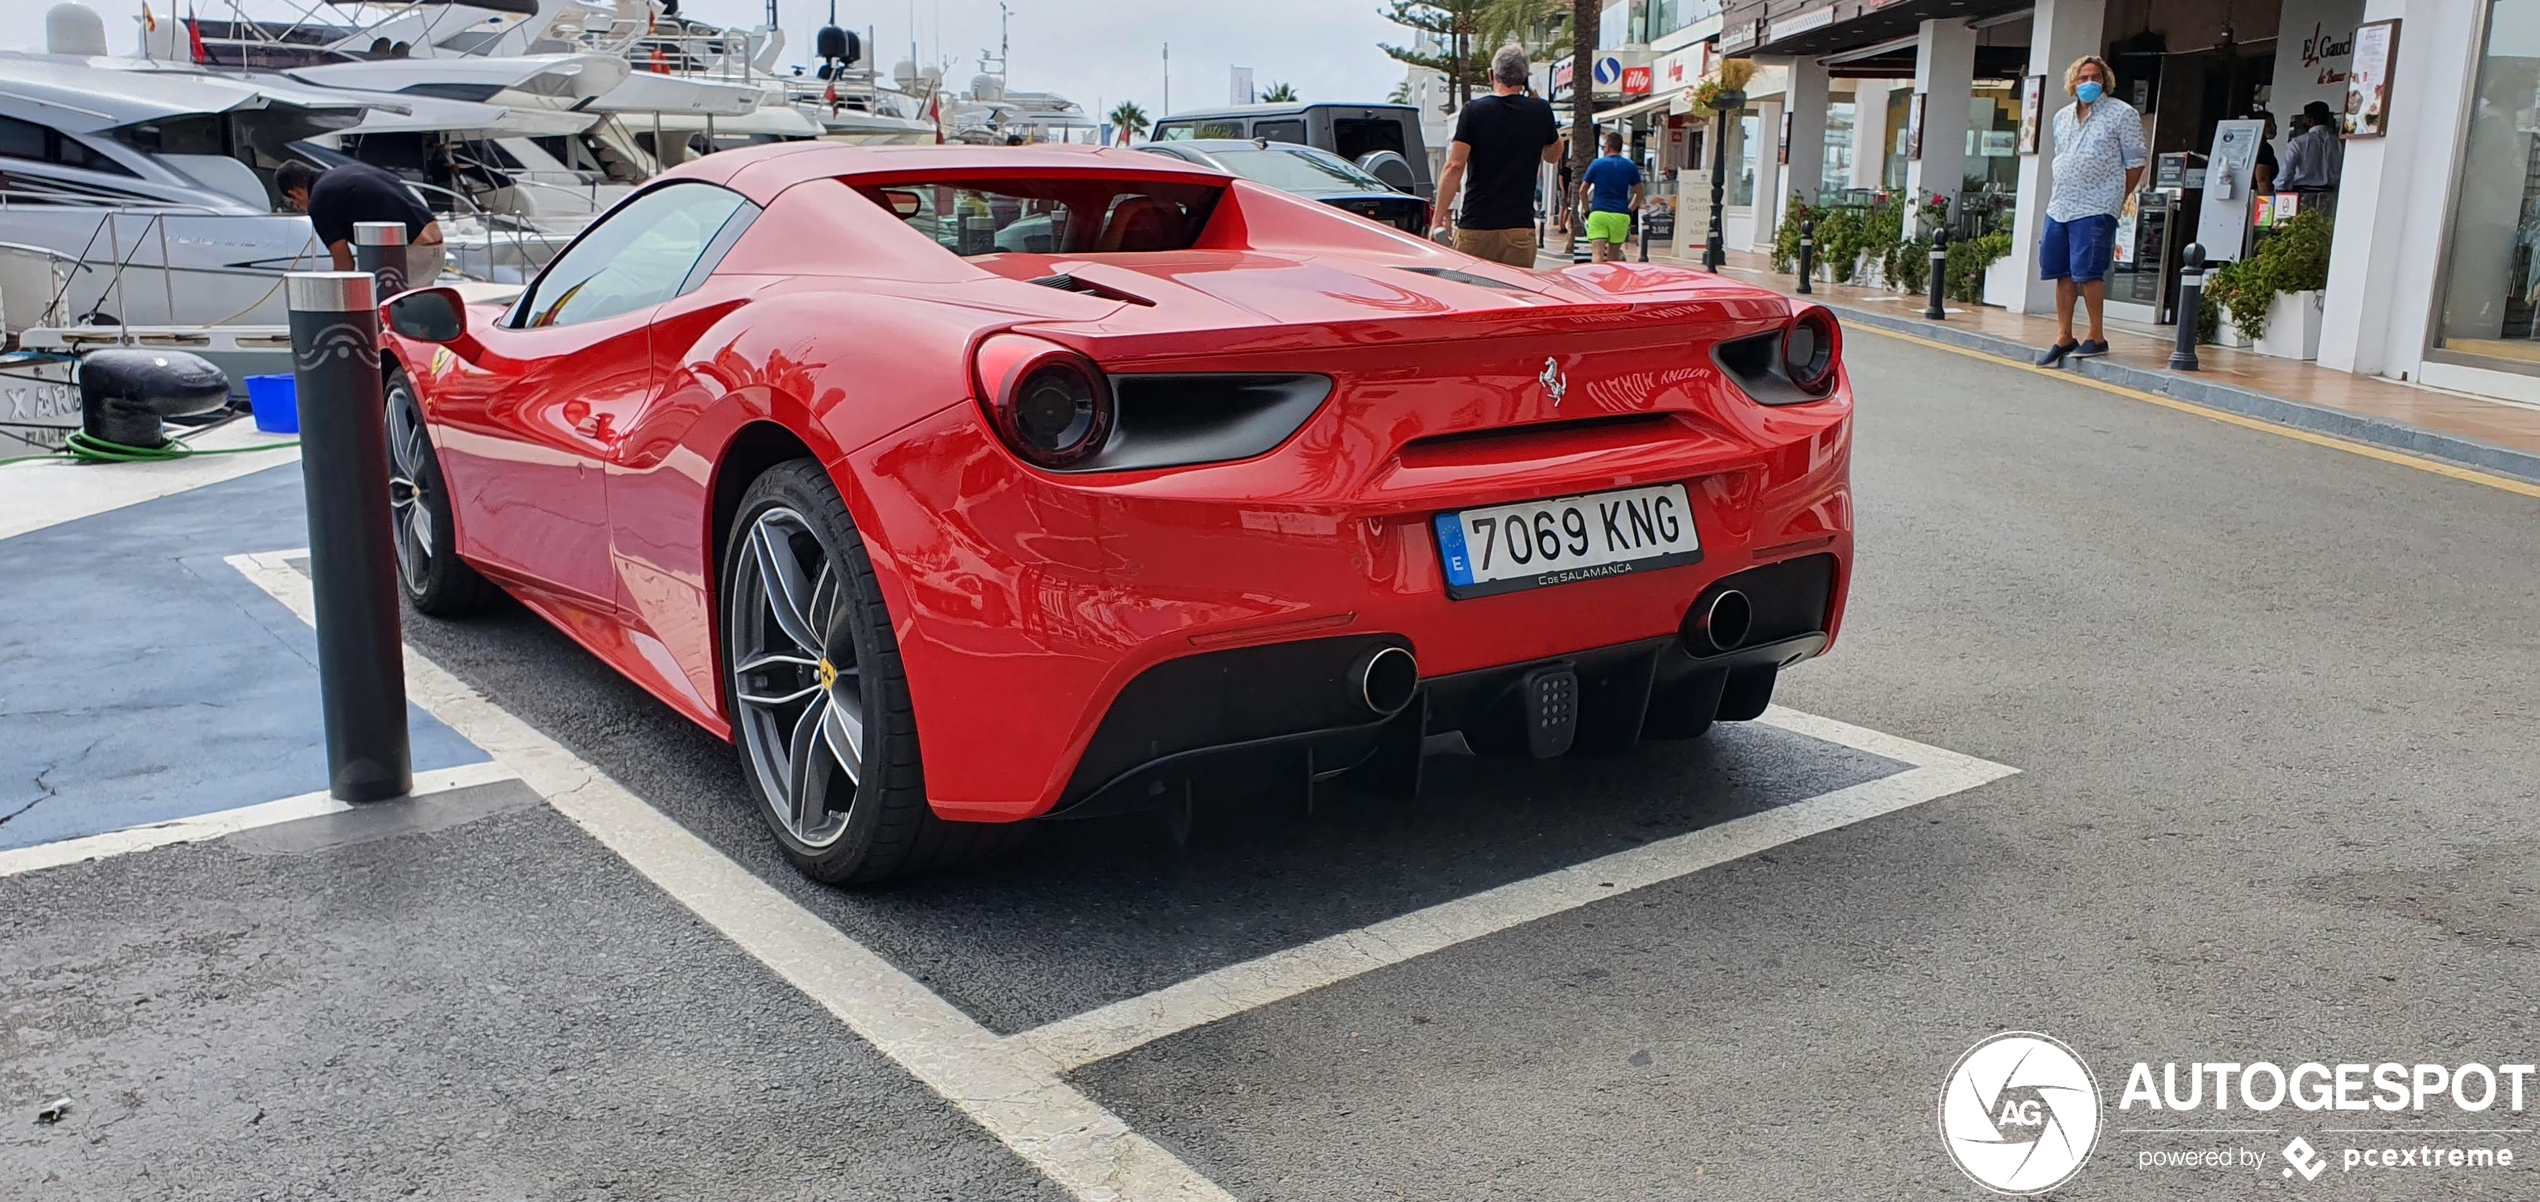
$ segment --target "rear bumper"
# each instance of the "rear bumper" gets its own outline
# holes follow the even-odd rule
[[[1826,650],[1838,572],[1834,556],[1815,555],[1731,574],[1704,590],[1689,611],[1700,614],[1707,599],[1734,588],[1754,600],[1753,633],[1729,650],[1712,650],[1687,626],[1676,634],[1427,678],[1408,704],[1390,715],[1367,710],[1349,670],[1377,647],[1412,645],[1395,633],[1342,636],[1198,654],[1156,665],[1129,682],[1105,715],[1050,817],[1096,816],[1172,804],[1221,788],[1311,790],[1316,782],[1355,772],[1373,789],[1405,796],[1417,791],[1422,743],[1428,736],[1456,732],[1478,753],[1509,755],[1623,752],[1643,739],[1699,736],[1713,721],[1755,718],[1779,671]]]
[[[1095,795],[1173,788],[1171,775],[1123,778],[1174,756],[1271,740],[1322,744],[1317,773],[1364,755],[1374,716],[1277,709],[1257,721],[1199,721],[1207,697],[1270,689],[1242,674],[1222,675],[1217,692],[1165,688],[1156,706],[1135,701],[1142,679],[1240,651],[1293,660],[1324,642],[1394,638],[1416,654],[1434,721],[1410,732],[1483,729],[1471,699],[1549,662],[1577,658],[1579,687],[1605,689],[1607,660],[1640,657],[1649,680],[1644,733],[1705,722],[1702,703],[1674,697],[1683,666],[1668,658],[1687,613],[1725,578],[1810,558],[1825,565],[1814,622],[1800,630],[1756,631],[1744,648],[1815,634],[1814,655],[1838,635],[1852,552],[1847,404],[1771,409],[1740,403],[1737,428],[1682,420],[1661,440],[1633,430],[1590,430],[1578,441],[1505,454],[1493,443],[1451,446],[1457,460],[1376,454],[1347,423],[1318,421],[1277,452],[1256,460],[1100,478],[1054,478],[1020,470],[965,405],[931,417],[837,464],[893,618],[916,717],[930,803],[946,819],[1006,822],[1084,806]],[[1700,562],[1465,600],[1449,599],[1431,517],[1444,510],[1671,482],[1685,484],[1703,546]],[[1581,729],[1584,747],[1620,728],[1601,720]],[[1708,663],[1722,696],[1732,695],[1731,665]],[[1262,746],[1263,762],[1289,772],[1294,756]]]

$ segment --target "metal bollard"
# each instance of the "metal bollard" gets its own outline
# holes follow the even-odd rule
[[[407,795],[413,787],[398,607],[392,547],[388,454],[373,277],[364,272],[288,273],[285,278],[301,439],[316,633],[331,796],[346,802],[378,801]]]
[[[356,270],[373,275],[377,285],[375,295],[383,300],[408,290],[409,285],[406,279],[408,239],[406,227],[402,222],[358,222],[353,229],[353,247]]]
[[[1946,279],[1946,256],[1948,232],[1945,226],[1935,226],[1932,248],[1930,254],[1929,295],[1924,317],[1931,320],[1945,320],[1945,310],[1943,302]]]
[[[1649,210],[1643,209],[1635,214],[1634,218],[1639,240],[1638,262],[1649,263]]]
[[[1798,258],[1799,281],[1796,291],[1802,295],[1813,295],[1812,281],[1814,265],[1814,219],[1807,219],[1802,221]]]
[[[2168,363],[2170,370],[2188,372],[2200,371],[2197,348],[2200,321],[2202,278],[2205,252],[2200,243],[2189,243],[2181,252],[2181,293],[2176,310],[2177,332],[2175,348]]]

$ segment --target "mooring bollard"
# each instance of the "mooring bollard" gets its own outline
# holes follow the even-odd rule
[[[1923,316],[1931,320],[1945,320],[1944,295],[1948,234],[1946,226],[1935,226],[1930,260],[1928,304]]]
[[[373,276],[360,272],[287,273],[285,280],[299,417],[316,633],[331,796],[346,803],[385,800],[410,793],[412,780],[399,609],[392,552],[388,453]]]
[[[1799,244],[1798,267],[1799,281],[1796,291],[1803,295],[1813,294],[1812,282],[1814,261],[1813,219],[1803,220],[1800,228],[1801,234]]]
[[[2177,330],[2176,345],[2167,365],[2171,370],[2189,372],[2200,371],[2197,348],[2201,315],[2201,297],[2204,251],[2200,243],[2189,243],[2181,252],[2181,292],[2176,311]]]
[[[359,222],[354,225],[353,242],[356,269],[373,276],[376,282],[376,296],[382,300],[406,291],[409,285],[406,279],[408,242],[407,230],[402,222]]]

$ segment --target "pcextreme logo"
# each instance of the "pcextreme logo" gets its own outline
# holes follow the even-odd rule
[[[2100,1127],[2101,1099],[2091,1071],[2069,1047],[2049,1036],[2030,1032],[2004,1032],[1978,1043],[1961,1057],[1945,1081],[1937,1110],[1941,1138],[1958,1168],[1979,1185],[2000,1193],[2018,1195],[2041,1193],[2061,1185],[2078,1173],[2095,1145]]]

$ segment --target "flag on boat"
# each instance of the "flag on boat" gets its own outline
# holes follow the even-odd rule
[[[145,28],[145,32],[155,32],[157,27],[154,15],[148,3],[143,3],[142,8],[142,14]]]
[[[199,28],[199,18],[195,16],[193,10],[189,7],[189,14],[185,21],[191,59],[196,64],[208,63],[208,55]]]

